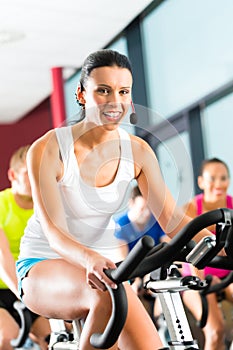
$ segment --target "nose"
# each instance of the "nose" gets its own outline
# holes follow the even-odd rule
[[[113,91],[109,96],[109,103],[115,105],[119,105],[121,102],[121,97],[118,92]]]

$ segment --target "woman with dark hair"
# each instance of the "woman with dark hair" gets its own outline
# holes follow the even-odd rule
[[[228,194],[228,190],[230,183],[230,175],[228,166],[225,162],[218,158],[204,159],[200,167],[198,179],[198,185],[202,192],[194,197],[190,202],[184,205],[184,209],[187,214],[193,218],[211,210],[222,208],[228,208],[233,209],[233,197]],[[217,296],[215,293],[207,295],[208,305],[208,317],[206,325],[203,330],[205,338],[205,345],[204,350],[225,350],[225,345],[224,320],[223,315],[218,303]],[[200,319],[202,310],[199,294],[192,291],[191,293],[187,292],[184,293],[183,297],[186,304],[197,319]],[[202,279],[207,275],[211,275],[213,279],[213,283],[226,276],[231,271],[227,270],[207,267],[203,271],[197,272]],[[224,290],[226,299],[233,303],[233,284],[231,284]],[[184,269],[184,274],[189,274],[189,272],[186,265]],[[209,231],[215,232],[215,227],[209,227]],[[192,270],[194,273],[198,271]]]
[[[111,311],[111,303],[109,295],[106,291],[106,284],[114,288],[115,284],[104,273],[104,269],[115,268],[115,263],[122,259],[119,241],[114,235],[115,227],[113,216],[123,203],[127,189],[133,179],[137,180],[140,189],[153,213],[169,236],[174,236],[190,219],[179,209],[164,183],[155,154],[146,142],[140,138],[129,134],[121,128],[120,124],[127,113],[131,104],[132,84],[132,71],[128,58],[120,53],[110,50],[100,50],[88,56],[83,65],[80,84],[76,92],[77,100],[83,108],[83,118],[76,124],[49,131],[31,146],[28,156],[28,165],[35,210],[34,216],[30,219],[21,243],[20,257],[17,263],[19,282],[19,289],[23,299],[28,308],[49,318],[72,319],[81,318],[85,320],[80,342],[80,349],[93,349],[89,340],[91,333],[103,331]],[[110,349],[141,350],[153,348],[161,348],[162,344],[150,317],[128,283],[125,284],[129,305],[126,323],[117,343]],[[207,231],[199,234],[201,236],[211,233]]]

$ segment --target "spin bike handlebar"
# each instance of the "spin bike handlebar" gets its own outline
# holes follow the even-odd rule
[[[233,283],[233,271],[232,271],[225,277],[224,277],[222,281],[212,285],[203,290],[202,293],[203,294],[205,295],[213,293],[217,293],[219,292],[228,286],[232,283]]]
[[[196,268],[202,268],[207,265],[211,267],[217,253],[224,247],[227,255],[224,260],[229,259],[229,269],[233,269],[233,235],[232,231],[233,215],[233,210],[222,208],[202,214],[195,218],[190,222],[166,244],[162,243],[155,247],[153,239],[148,236],[144,236],[129,253],[125,260],[121,262],[117,268],[113,270],[106,270],[105,272],[119,287],[115,290],[108,288],[112,301],[112,313],[108,323],[103,333],[96,333],[92,335],[90,340],[92,345],[96,348],[108,349],[115,344],[124,325],[127,314],[127,298],[122,282],[138,277],[142,277],[147,274],[163,266],[171,263],[176,260],[185,261],[184,258],[189,252],[188,247],[191,240],[198,232],[207,227],[216,224],[216,240],[209,250],[204,254],[201,253],[195,264]],[[218,261],[221,261],[220,256]]]
[[[212,280],[212,276],[208,275],[206,276],[207,286],[207,287],[199,291],[201,299],[202,308],[202,312],[201,317],[199,321],[197,321],[197,325],[201,328],[204,328],[207,322],[208,314],[208,310],[209,308],[206,296],[209,294],[214,293],[218,293],[220,292],[227,287],[232,283],[233,283],[233,271],[230,272],[230,273],[219,282],[215,284],[211,284]]]
[[[98,333],[92,334],[90,341],[92,345],[96,348],[107,349],[111,347],[117,340],[126,320],[128,307],[127,298],[126,294],[125,289],[121,282],[127,280],[127,276],[130,275],[140,262],[147,254],[151,250],[154,245],[154,240],[150,237],[147,236],[142,238],[127,257],[127,262],[126,260],[121,263],[116,270],[106,270],[105,272],[111,279],[115,281],[117,285],[117,289],[112,289],[107,286],[109,292],[111,297],[112,303],[112,314],[104,331],[102,334]],[[111,275],[114,274],[114,277]]]

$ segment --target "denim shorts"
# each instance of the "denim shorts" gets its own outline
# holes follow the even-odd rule
[[[18,282],[18,289],[21,299],[23,295],[22,285],[22,281],[27,275],[30,269],[36,264],[41,261],[48,260],[47,258],[22,258],[24,259],[19,259],[16,263],[16,267]]]

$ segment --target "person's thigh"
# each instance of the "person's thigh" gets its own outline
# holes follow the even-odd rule
[[[100,292],[89,287],[86,281],[86,275],[84,267],[77,267],[61,259],[52,259],[39,262],[31,268],[27,275],[22,282],[23,301],[27,307],[37,314],[50,318],[72,319],[77,318],[84,318],[87,314],[90,308],[91,303],[95,303],[95,297],[97,297]]]

